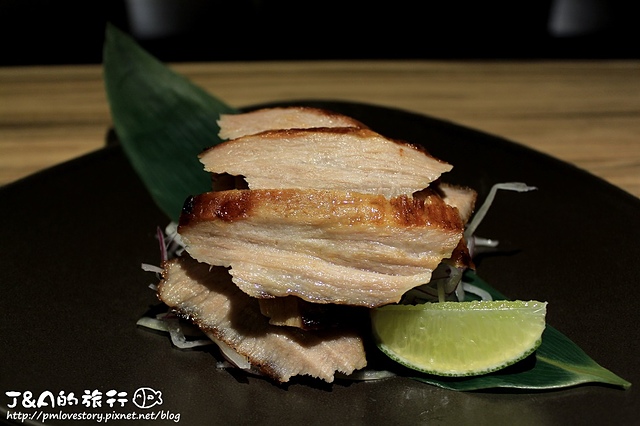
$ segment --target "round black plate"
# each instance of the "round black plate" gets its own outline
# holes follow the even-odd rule
[[[526,425],[563,424],[631,424],[640,419],[640,401],[634,388],[624,390],[596,384],[545,392],[498,390],[475,392],[453,392],[399,377],[377,382],[337,382],[330,385],[302,379],[280,387],[264,379],[218,369],[214,354],[206,350],[183,351],[173,348],[166,336],[138,328],[137,318],[160,305],[148,285],[157,281],[153,274],[141,270],[140,263],[159,264],[159,253],[155,237],[156,226],[165,226],[169,220],[156,208],[117,144],[1,188],[0,193],[1,242],[0,271],[0,408],[3,421],[18,410],[30,414],[39,410],[22,406],[25,392],[32,392],[34,399],[48,391],[55,395],[73,393],[79,404],[41,408],[44,413],[104,413],[155,412],[187,425],[236,424],[513,424]],[[639,280],[640,200],[584,171],[506,140],[418,114],[371,105],[344,102],[303,101],[286,103],[328,108],[355,117],[382,134],[425,146],[432,154],[455,165],[444,180],[476,188],[481,201],[495,182],[521,181],[539,188],[529,193],[500,192],[477,235],[499,239],[502,251],[478,259],[478,274],[511,299],[548,300],[548,322],[570,338],[600,364],[635,384],[639,383],[637,308],[634,291]],[[145,410],[131,404],[135,391],[145,386],[161,392],[163,402]],[[85,407],[82,403],[85,390],[103,392],[102,407]],[[106,393],[111,390],[127,393],[127,404],[108,407]],[[8,395],[11,391],[22,392],[15,401]],[[64,421],[48,420],[46,424],[69,424]],[[155,423],[129,420],[126,424]]]

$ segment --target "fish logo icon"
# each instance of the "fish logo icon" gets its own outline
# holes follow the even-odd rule
[[[132,402],[139,408],[144,409],[148,409],[156,405],[160,405],[163,403],[162,396],[162,391],[157,391],[148,387],[141,387],[136,390],[133,396]]]

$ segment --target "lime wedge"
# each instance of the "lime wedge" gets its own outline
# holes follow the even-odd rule
[[[447,302],[416,305],[389,305],[371,310],[372,329],[380,350],[393,360],[409,368],[423,372],[443,376],[467,376],[484,374],[504,368],[523,359],[535,351],[541,343],[541,337],[545,328],[546,302],[530,301],[473,301],[469,302]]]

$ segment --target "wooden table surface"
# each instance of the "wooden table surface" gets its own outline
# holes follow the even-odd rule
[[[345,61],[295,62],[216,63],[171,64],[172,68],[190,79],[229,104],[237,107],[271,101],[306,99],[342,100],[370,103],[412,111],[464,125],[518,142],[573,164],[606,180],[640,198],[640,61]],[[102,68],[98,65],[71,65],[65,66],[0,67],[0,186],[42,169],[101,148],[111,121],[102,78]]]

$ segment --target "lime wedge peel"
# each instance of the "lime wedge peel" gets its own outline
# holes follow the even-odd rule
[[[371,311],[372,330],[379,349],[393,360],[409,368],[426,373],[442,376],[471,376],[485,374],[502,369],[525,358],[534,352],[542,342],[542,334],[545,328],[546,302],[530,301],[474,301],[470,302],[453,302],[427,303],[419,305],[388,305]]]

